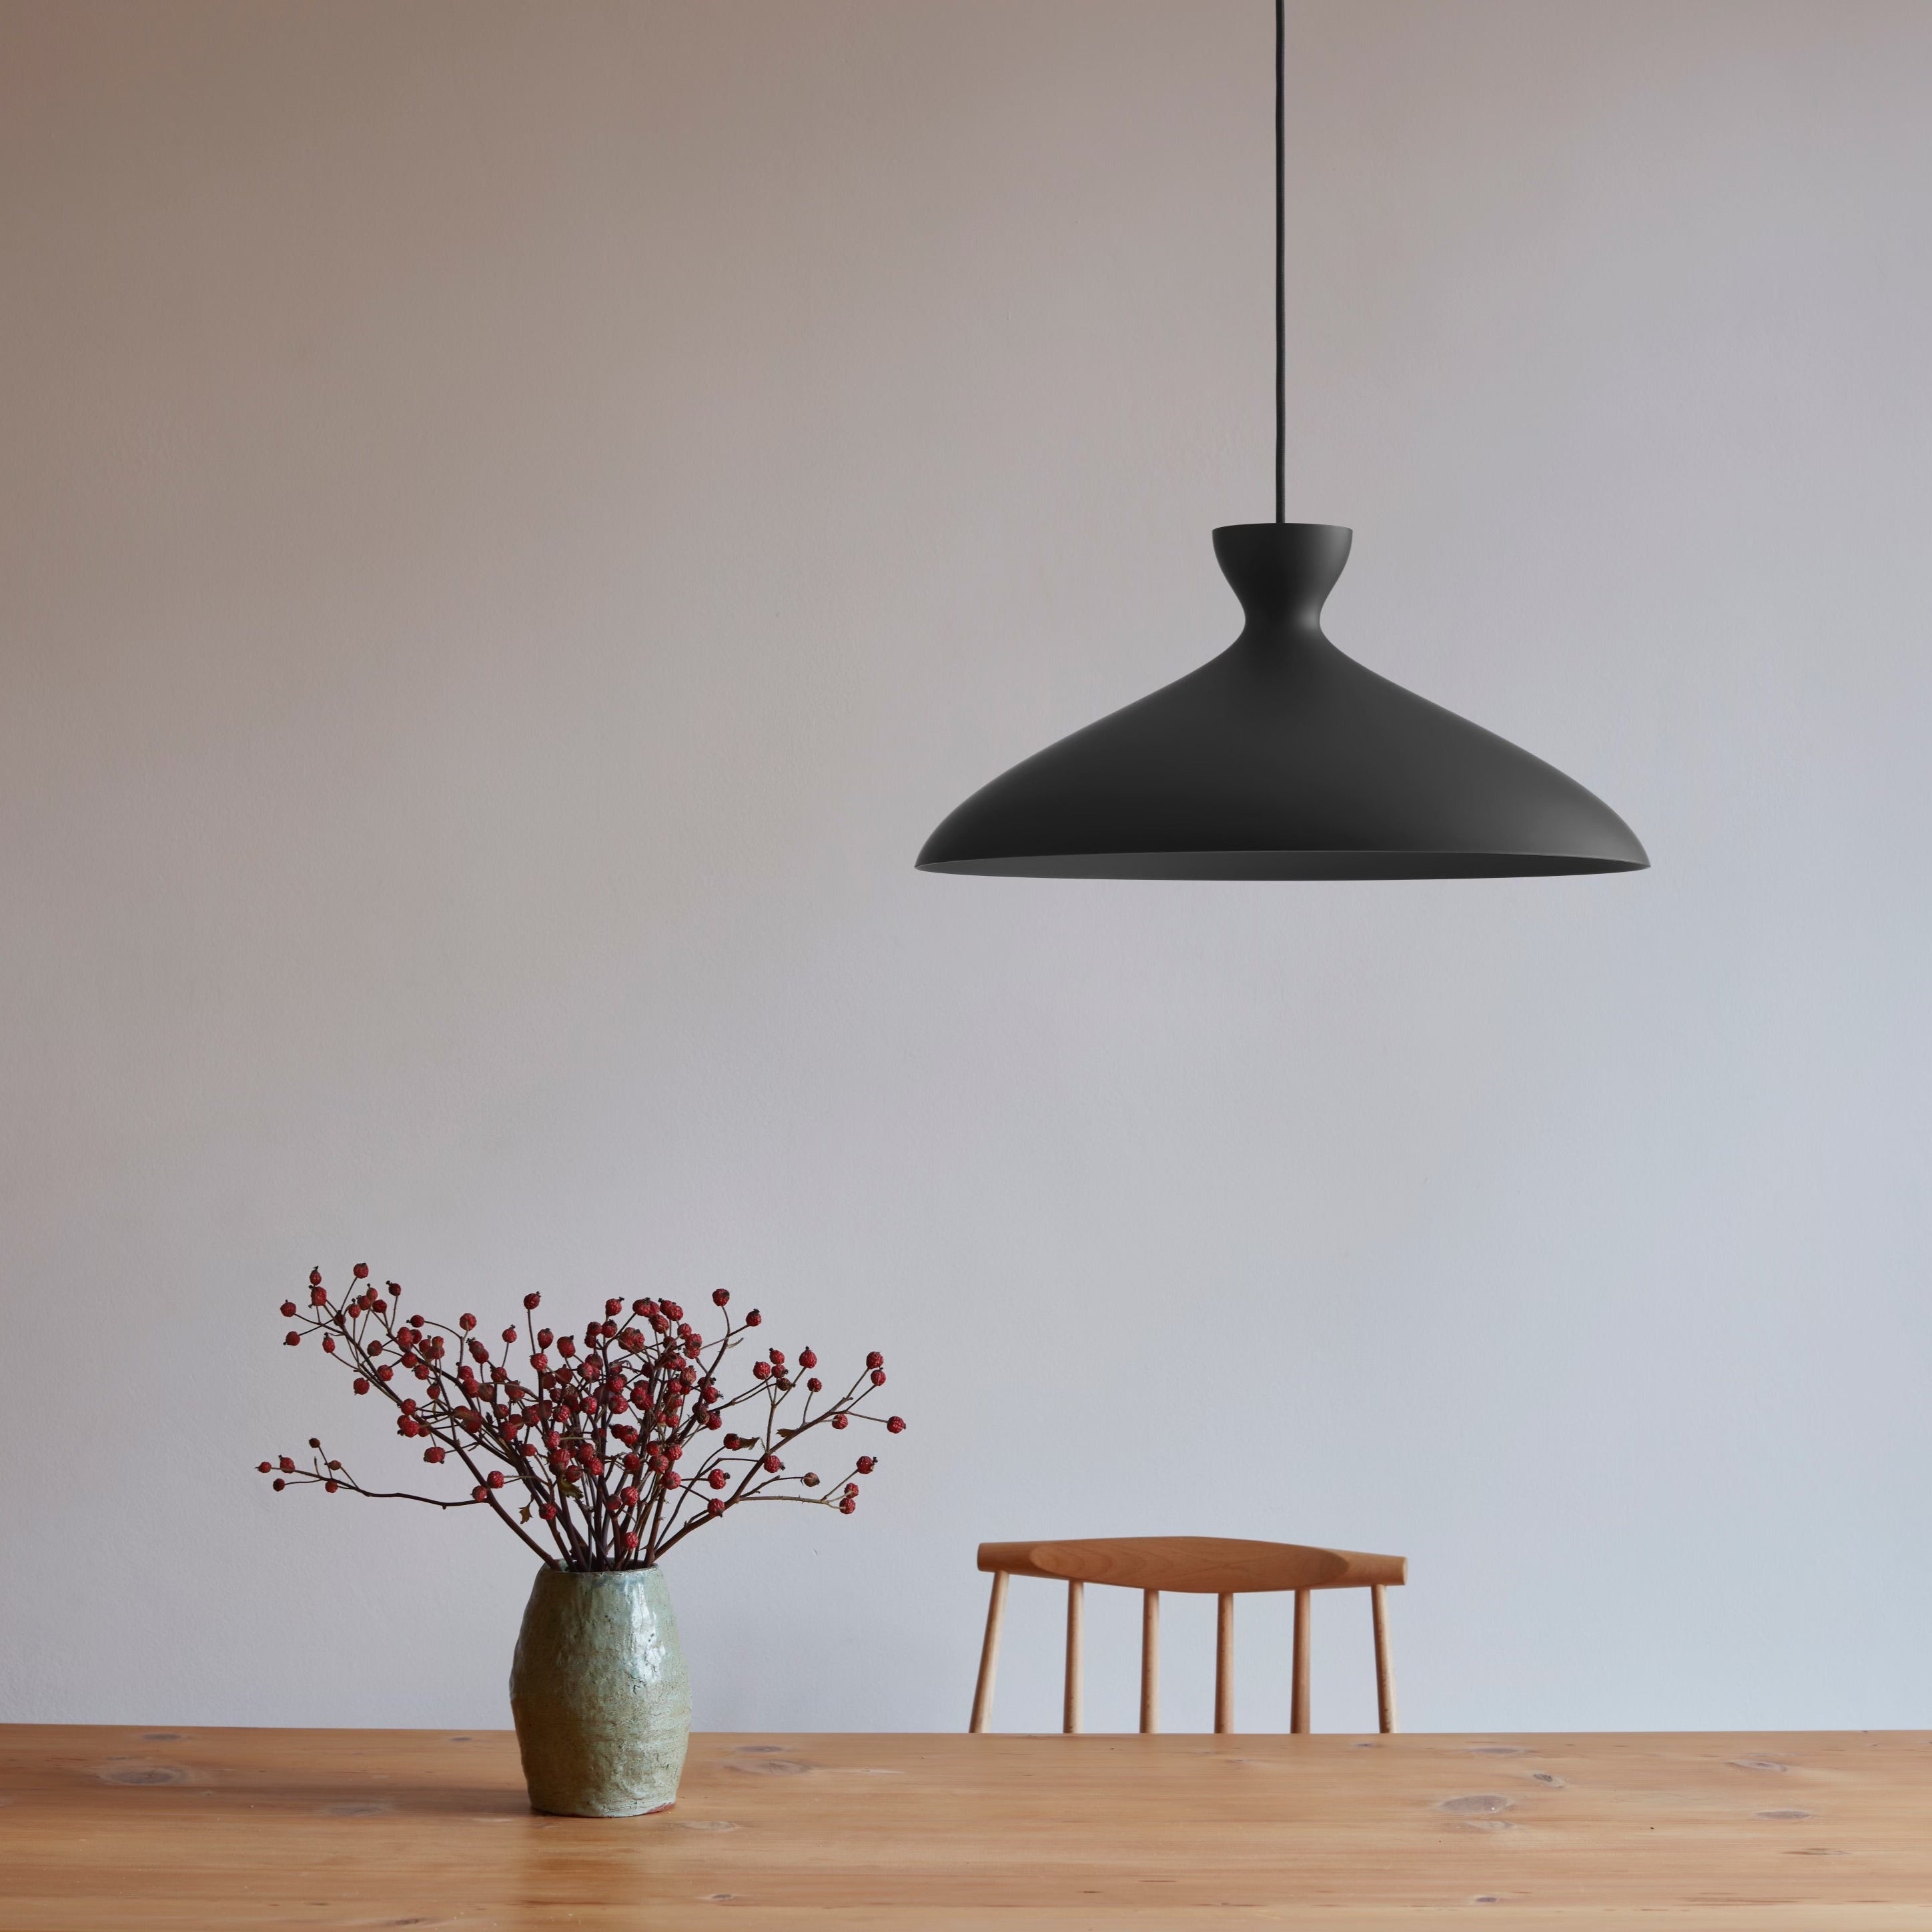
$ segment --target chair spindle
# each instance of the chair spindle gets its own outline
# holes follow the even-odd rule
[[[982,1652],[969,1730],[975,1733],[984,1732],[989,1716],[1010,1575],[1006,1572],[995,1571],[993,1576]]]
[[[1312,1589],[1295,1590],[1292,1646],[1291,1726],[1292,1733],[1307,1733],[1311,1729],[1310,1708],[1312,1617]]]
[[[1370,1586],[1379,1730],[1385,1735],[1397,1730],[1396,1713],[1388,1640],[1384,1586],[1378,1584]]]
[[[1063,1729],[1066,1734],[1078,1733],[1082,1729],[1082,1676],[1084,1644],[1084,1584],[1077,1580],[1069,1581]]]
[[[1233,1732],[1234,1610],[1234,1594],[1226,1592],[1218,1595],[1214,1714],[1214,1728],[1216,1734]]]
[[[1159,1658],[1160,1592],[1154,1590],[1144,1591],[1139,1727],[1142,1734],[1159,1732]]]

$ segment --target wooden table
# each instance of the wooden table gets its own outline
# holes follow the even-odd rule
[[[404,1925],[893,1932],[998,1928],[1015,1932],[1208,1932],[1240,1924],[1369,1932],[1421,1927],[1641,1928],[1655,1932],[1932,1932],[1932,1734],[1900,1732],[1562,1736],[699,1736],[675,1810],[649,1819],[591,1822],[530,1814],[508,1733],[0,1726],[0,1925],[6,1932]]]

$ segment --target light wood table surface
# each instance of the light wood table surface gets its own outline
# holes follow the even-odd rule
[[[1428,1927],[1627,1928],[1664,1932],[1932,1932],[1932,1734],[1915,1732],[1481,1736],[698,1736],[674,1810],[614,1822],[545,1818],[528,1811],[508,1733],[0,1726],[0,1926],[9,1932],[146,1932],[146,1928],[446,1926],[886,1932],[1204,1931],[1246,1925],[1370,1932]]]

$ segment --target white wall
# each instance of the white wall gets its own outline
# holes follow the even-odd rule
[[[0,1718],[497,1724],[526,1561],[477,1520],[266,1490],[259,1456],[370,1420],[272,1312],[308,1268],[366,1259],[439,1309],[734,1286],[826,1352],[884,1347],[911,1421],[857,1516],[740,1516],[680,1552],[673,1576],[706,1726],[958,1727],[982,1616],[979,1538],[1180,1529],[1336,1541],[1412,1556],[1395,1631],[1405,1719],[1414,1728],[1928,1724],[1927,906],[1932,8],[1892,4],[1298,4],[1292,8],[1292,514],[1356,526],[1330,632],[1372,664],[1559,763],[1628,817],[1657,865],[1629,879],[1201,887],[926,878],[910,859],[942,813],[1016,757],[1198,662],[1234,633],[1208,530],[1268,514],[1269,10],[1263,0],[753,0],[740,4],[10,0],[0,7]],[[1000,1721],[1054,1722],[1056,1598],[1017,1588]],[[1321,1605],[1316,1721],[1371,1721],[1364,1611]],[[1244,1607],[1241,1724],[1286,1726],[1285,1606]],[[1096,1605],[1092,1721],[1132,1722],[1134,1604]],[[1207,1722],[1209,1615],[1170,1611],[1168,1723]]]

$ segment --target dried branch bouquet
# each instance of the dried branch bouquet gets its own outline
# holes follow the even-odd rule
[[[578,1572],[649,1568],[688,1536],[743,1502],[786,1501],[854,1512],[861,1478],[877,1467],[874,1455],[858,1455],[845,1474],[828,1479],[808,1468],[794,1475],[787,1464],[812,1431],[844,1432],[856,1420],[902,1432],[903,1419],[866,1413],[859,1406],[886,1382],[883,1355],[874,1351],[842,1394],[827,1395],[814,1351],[768,1348],[750,1364],[751,1385],[728,1395],[719,1382],[727,1358],[762,1324],[755,1308],[734,1323],[725,1289],[712,1295],[725,1325],[708,1342],[669,1299],[610,1300],[577,1336],[533,1325],[540,1294],[524,1296],[524,1328],[505,1327],[500,1352],[478,1338],[477,1317],[465,1312],[454,1326],[398,1315],[402,1288],[392,1281],[380,1292],[358,1263],[346,1297],[332,1300],[318,1269],[310,1274],[306,1306],[283,1302],[290,1348],[311,1336],[353,1376],[353,1392],[392,1403],[398,1436],[423,1443],[422,1461],[433,1467],[457,1462],[471,1480],[466,1495],[440,1496],[366,1487],[312,1436],[305,1466],[286,1454],[257,1466],[278,1492],[294,1485],[424,1503],[441,1509],[487,1507],[549,1567]],[[521,1345],[527,1370],[512,1370],[512,1354]]]

